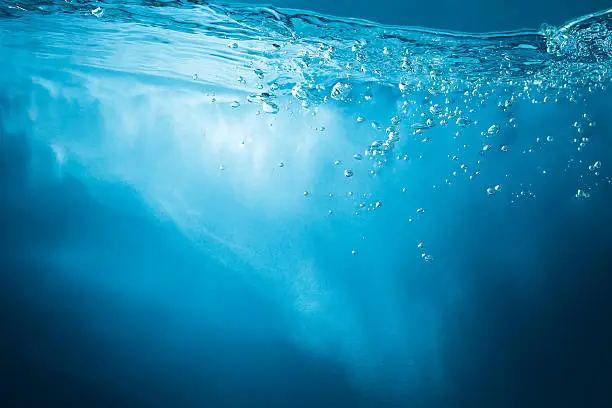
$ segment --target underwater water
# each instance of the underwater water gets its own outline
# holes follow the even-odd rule
[[[538,30],[475,34],[393,26],[302,11],[248,5],[177,1],[46,1],[0,2],[0,265],[2,294],[0,356],[7,381],[0,387],[3,406],[154,407],[418,406],[425,407],[607,406],[609,400],[610,308],[611,144],[612,10],[584,16],[560,26],[542,25]]]

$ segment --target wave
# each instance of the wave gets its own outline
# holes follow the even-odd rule
[[[112,51],[126,42],[138,46],[138,55],[124,56],[120,69],[128,72],[151,73],[167,77],[190,78],[193,74],[176,67],[160,72],[164,59],[198,58],[216,62],[215,69],[246,77],[258,68],[266,78],[266,82],[278,84],[280,94],[298,83],[326,83],[342,77],[355,81],[368,81],[409,90],[414,84],[438,93],[494,83],[499,86],[532,86],[545,91],[565,86],[602,84],[609,80],[612,41],[610,33],[612,9],[585,16],[558,27],[543,25],[540,30],[479,34],[438,31],[409,27],[387,26],[363,20],[332,17],[304,11],[204,2],[170,1],[46,1],[3,2],[0,8],[2,19],[26,19],[19,25],[22,29],[65,34],[66,50],[78,54],[91,52],[92,47],[103,53]],[[221,83],[228,79],[221,73],[212,71],[198,77],[205,82]],[[85,57],[81,65],[106,69],[102,55],[95,60]],[[15,36],[5,31],[3,40],[18,46]],[[87,44],[77,40],[77,35],[87,35]],[[53,39],[62,42],[59,37],[47,38],[46,43]],[[232,87],[242,88],[234,79]]]

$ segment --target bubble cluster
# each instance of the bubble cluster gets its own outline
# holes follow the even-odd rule
[[[268,150],[292,141],[295,119],[295,132],[308,133],[305,151],[327,151],[324,162],[336,189],[324,200],[335,209],[317,208],[319,198],[308,176],[290,194],[295,199],[303,189],[304,206],[316,208],[316,214],[335,214],[328,222],[346,214],[384,218],[391,208],[399,208],[414,230],[437,210],[427,199],[432,190],[439,194],[469,182],[480,197],[490,196],[489,205],[535,197],[544,189],[532,180],[556,175],[545,154],[571,155],[580,170],[570,174],[577,179],[567,193],[581,199],[589,198],[603,181],[608,157],[592,148],[601,132],[587,101],[608,88],[612,78],[611,12],[590,15],[560,27],[542,26],[541,30],[487,35],[454,34],[401,27],[388,27],[368,22],[305,14],[289,10],[196,5],[198,19],[184,24],[198,36],[172,36],[185,43],[160,45],[169,56],[178,58],[185,49],[197,49],[198,62],[193,64],[160,61],[158,49],[140,53],[137,59],[126,53],[120,72],[135,72],[148,64],[169,72],[168,79],[178,77],[198,92],[197,97],[227,113],[225,129],[234,129],[232,121],[250,121],[244,132],[261,125],[273,134],[282,118],[291,124],[281,143],[271,137]],[[291,171],[310,173],[289,156],[294,146],[279,156],[261,148],[256,158],[247,155],[251,146],[267,144],[265,133],[253,144],[246,134],[227,134],[233,150],[239,150],[245,162],[221,160],[232,170],[219,177],[225,178],[247,162],[278,170],[273,174],[288,183]],[[64,13],[77,12],[89,22],[106,23],[113,13],[85,2],[59,6]],[[574,113],[562,119],[566,125],[549,128],[531,125],[526,111],[539,115],[558,106]],[[385,182],[392,186],[389,198],[372,193],[385,189]],[[86,67],[98,66],[100,60],[83,61]],[[421,252],[424,261],[431,262],[433,255]],[[136,13],[129,17],[135,22],[145,17]],[[425,249],[420,236],[417,250]],[[340,197],[351,205],[339,206]],[[100,35],[100,41],[117,41]],[[402,200],[403,206],[394,205],[394,200]],[[213,39],[202,47],[201,40]],[[342,190],[349,184],[352,191]]]

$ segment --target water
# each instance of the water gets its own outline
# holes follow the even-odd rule
[[[19,367],[9,398],[16,407],[35,404],[26,388],[49,381],[46,372],[60,372],[55,391],[36,391],[70,406],[288,406],[299,402],[305,406],[541,406],[561,387],[561,400],[581,402],[603,396],[602,379],[590,366],[607,360],[604,300],[609,292],[609,233],[610,91],[612,60],[611,10],[585,16],[558,27],[543,25],[539,30],[477,35],[393,26],[302,11],[216,3],[125,1],[54,1],[0,2],[0,166],[3,250],[0,254],[5,301],[2,323],[8,336],[3,357]],[[567,369],[590,380],[564,387],[554,374]],[[596,352],[573,359],[571,353],[582,334]]]

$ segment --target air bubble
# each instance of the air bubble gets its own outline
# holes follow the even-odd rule
[[[442,113],[442,108],[439,104],[435,104],[435,105],[430,106],[429,110],[431,114],[436,115],[438,115]]]
[[[583,189],[578,189],[575,195],[576,198],[585,199],[590,197],[590,193],[587,191]]]
[[[495,125],[492,125],[488,128],[487,133],[490,135],[494,135],[499,133],[500,131],[500,126],[497,124],[493,124]]]
[[[546,137],[546,139],[548,142],[552,142],[554,141],[554,137],[549,135],[549,136]]]
[[[103,17],[104,13],[104,9],[102,7],[98,7],[92,10],[91,9],[91,14],[96,17],[99,18]]]
[[[238,101],[234,101],[231,103],[231,107],[233,108],[237,108],[240,107],[240,103]]]
[[[456,121],[456,125],[457,125],[461,127],[466,127],[472,124],[472,122],[469,118],[465,117],[459,117]]]
[[[361,154],[357,153],[353,155],[353,158],[357,160],[362,160],[363,158],[363,156]]]
[[[275,103],[271,102],[263,102],[262,104],[262,108],[265,113],[270,114],[275,114],[279,112],[279,108]]]
[[[344,176],[348,178],[352,177],[353,175],[353,171],[350,169],[345,169],[344,172]]]
[[[352,88],[349,84],[344,83],[340,82],[337,82],[332,88],[330,95],[332,98],[337,100],[344,101],[349,95]]]

